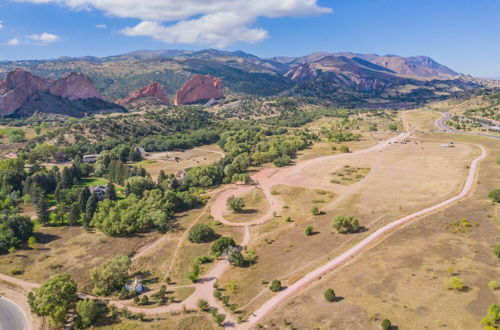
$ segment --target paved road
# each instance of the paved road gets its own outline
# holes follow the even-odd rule
[[[0,330],[23,330],[28,329],[27,322],[23,311],[19,307],[9,300],[4,298],[0,298]]]
[[[447,121],[451,118],[451,114],[449,113],[445,113],[442,117],[437,120],[436,120],[435,124],[442,130],[443,130],[447,132],[451,132],[469,135],[473,135],[478,136],[500,139],[500,136],[487,134],[478,133],[466,132],[458,130],[455,129],[447,125],[446,124],[446,120]]]

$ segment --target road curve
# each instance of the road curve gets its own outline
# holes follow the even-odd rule
[[[446,120],[447,121],[451,118],[451,114],[446,112],[443,116],[436,120],[435,125],[442,130],[448,132],[458,133],[461,134],[477,136],[493,138],[498,139],[500,139],[500,136],[487,134],[478,133],[466,132],[455,129],[447,125],[446,124]]]
[[[337,257],[320,267],[309,273],[264,303],[260,308],[256,310],[248,320],[248,322],[237,328],[244,329],[248,329],[254,326],[278,305],[295,293],[316,280],[340,266],[360,253],[370,248],[373,244],[382,239],[385,235],[398,229],[425,215],[434,212],[468,196],[472,190],[476,172],[479,162],[486,157],[486,152],[485,148],[479,145],[481,152],[480,156],[472,161],[469,172],[464,185],[460,193],[453,197],[437,204],[394,221],[374,232],[357,244]]]
[[[30,328],[26,316],[21,308],[19,307],[13,302],[1,296],[0,301],[0,330],[26,330]]]

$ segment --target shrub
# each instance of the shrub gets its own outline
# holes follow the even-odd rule
[[[381,328],[384,330],[390,330],[392,326],[392,324],[390,320],[386,319],[384,319],[381,324]]]
[[[81,326],[85,328],[92,326],[99,316],[101,312],[101,309],[97,301],[90,299],[80,300],[76,305],[76,311],[80,318]]]
[[[456,276],[452,276],[452,277],[446,280],[445,281],[445,286],[446,288],[455,290],[460,291],[464,289],[464,284],[462,280]]]
[[[210,307],[207,301],[203,299],[199,299],[197,302],[197,305],[200,310],[200,311],[207,312],[210,310]]]
[[[216,235],[213,229],[208,226],[204,224],[195,224],[191,229],[188,236],[189,241],[193,242],[194,243],[200,243],[209,242],[215,239]]]
[[[344,145],[342,145],[339,147],[339,151],[343,153],[349,153],[350,151],[349,147]]]
[[[245,202],[243,198],[234,196],[230,196],[227,201],[226,204],[228,209],[236,213],[241,212],[245,206]]]
[[[325,300],[331,302],[335,301],[336,297],[334,290],[330,288],[329,288],[325,291],[324,296]]]
[[[500,320],[500,305],[493,304],[488,308],[487,315],[481,320],[481,324],[484,326],[485,330],[494,330],[499,328]]]
[[[355,232],[359,230],[359,222],[356,218],[352,217],[342,216],[338,216],[333,219],[332,226],[340,233],[350,233]]]
[[[493,280],[488,283],[488,287],[492,290],[496,290],[500,288],[500,285],[496,282],[498,281]]]
[[[269,288],[272,292],[277,292],[281,291],[282,287],[281,282],[278,280],[273,280]]]
[[[310,226],[306,226],[304,230],[304,233],[308,236],[313,234],[313,227],[309,225]]]
[[[500,188],[496,188],[498,189],[495,189],[490,192],[489,192],[488,196],[492,201],[496,203],[500,203]]]
[[[20,275],[24,273],[24,270],[22,269],[16,268],[12,268],[14,269],[11,269],[10,273],[13,275]]]
[[[211,248],[212,253],[213,253],[217,256],[219,256],[223,254],[230,246],[236,246],[235,240],[229,237],[219,237],[213,244]]]
[[[500,244],[498,244],[494,246],[493,251],[495,256],[500,259]]]
[[[312,208],[311,206],[311,213],[316,216],[321,215],[321,212],[317,206],[313,206]]]

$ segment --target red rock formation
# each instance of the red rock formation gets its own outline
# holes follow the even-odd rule
[[[0,80],[0,115],[10,115],[23,106],[31,96],[41,92],[48,92],[51,94],[60,96],[72,100],[94,98],[102,99],[101,95],[94,86],[90,78],[82,74],[72,73],[64,78],[52,82],[34,75],[27,71],[21,69],[17,69],[8,73],[4,79]]]
[[[73,72],[64,78],[59,79],[52,83],[49,89],[51,94],[56,95],[67,98],[71,100],[84,99],[95,98],[102,99],[102,97],[93,84],[91,79],[85,75]]]
[[[197,103],[203,101],[207,101],[211,99],[220,99],[224,97],[223,88],[222,82],[220,78],[216,78],[210,75],[197,75],[188,80],[184,85],[176,94],[174,101],[174,105],[181,105]]]
[[[28,99],[28,98],[37,93],[45,91],[49,88],[47,82],[41,78],[33,75],[29,72],[21,69],[16,69],[16,70],[9,72],[5,78],[0,81],[0,115],[10,115],[22,106]]]
[[[116,103],[119,104],[124,105],[142,98],[153,98],[164,104],[169,104],[169,101],[163,88],[157,81],[151,84],[133,92],[126,98],[117,100]]]

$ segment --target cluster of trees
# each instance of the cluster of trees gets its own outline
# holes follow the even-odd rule
[[[34,225],[28,217],[17,214],[11,212],[7,212],[0,215],[0,252],[6,252],[10,250],[18,248],[24,243],[28,241],[30,237],[32,237]]]
[[[323,128],[321,130],[321,134],[327,138],[330,142],[335,142],[339,143],[342,142],[355,141],[359,141],[361,137],[361,135],[360,134],[356,134],[345,130],[333,129],[335,130],[330,130]]]
[[[338,216],[334,218],[332,222],[332,226],[340,233],[353,233],[358,231],[360,226],[359,225],[359,220],[351,216]]]

